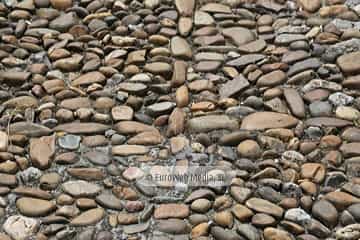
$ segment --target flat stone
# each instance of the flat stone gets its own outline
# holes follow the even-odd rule
[[[98,123],[86,123],[75,122],[71,123],[61,124],[54,128],[53,130],[57,132],[66,132],[72,134],[99,134],[103,133],[110,128],[110,126]]]
[[[305,121],[305,125],[310,126],[314,126],[323,127],[321,126],[330,127],[342,127],[349,126],[353,125],[353,123],[349,121],[335,118],[327,117],[319,117],[315,118],[310,118]]]
[[[70,13],[63,14],[58,17],[50,22],[49,27],[52,29],[54,29],[61,32],[65,32],[77,23],[78,21],[77,15],[73,12],[68,12]]]
[[[116,210],[120,210],[122,209],[122,205],[121,201],[117,197],[110,193],[102,193],[96,197],[96,202],[100,205],[105,208]]]
[[[0,152],[6,152],[8,148],[8,141],[9,141],[7,133],[6,133],[2,131],[0,131]]]
[[[19,215],[15,215],[13,216],[9,216],[4,223],[3,226],[4,231],[13,239],[16,240],[25,240],[32,236],[34,236],[38,230],[40,225],[39,221],[33,218],[26,217]]]
[[[4,173],[0,173],[0,185],[3,186],[13,187],[17,185],[18,183],[16,176],[17,175],[13,175]]]
[[[323,223],[329,227],[331,228],[335,226],[337,223],[338,217],[338,213],[335,207],[329,202],[325,200],[316,201],[312,208],[312,213],[314,217],[318,219]]]
[[[117,106],[112,108],[111,113],[113,120],[117,121],[132,120],[134,113],[133,109],[131,107],[124,105],[122,106]]]
[[[211,115],[209,116],[205,116],[201,117],[193,118],[188,121],[188,125],[189,131],[194,132],[207,132],[219,129],[224,129],[233,130],[238,129],[239,126],[237,121],[235,120],[230,119],[228,116],[224,115]]]
[[[242,68],[250,64],[254,64],[258,62],[259,61],[263,60],[266,56],[261,54],[248,54],[248,55],[237,58],[226,63],[227,65],[237,67]]]
[[[65,108],[71,110],[76,110],[80,108],[90,108],[91,106],[91,102],[89,98],[85,97],[80,97],[76,98],[66,99],[62,101],[61,102],[59,105],[60,107]]]
[[[321,66],[321,62],[316,58],[311,58],[298,62],[291,66],[289,70],[288,71],[288,76],[292,76],[301,72],[303,72],[310,69],[317,69]]]
[[[145,222],[147,223],[141,223],[132,225],[128,225],[123,227],[123,230],[125,234],[134,234],[143,232],[147,231],[150,227],[150,222]]]
[[[55,135],[51,135],[53,136],[46,136],[39,138],[34,138],[30,139],[30,157],[33,165],[38,168],[43,169],[49,168],[51,164],[53,156],[54,156],[55,152]]]
[[[161,232],[162,232],[175,235],[184,234],[186,234],[190,232],[190,228],[187,223],[183,220],[179,219],[169,219],[165,220],[160,220],[156,222],[155,229]]]
[[[73,219],[70,223],[70,225],[75,226],[86,226],[93,225],[101,221],[104,216],[105,213],[103,209],[101,208],[93,208],[95,209],[88,210],[82,213],[78,216]]]
[[[123,156],[136,155],[143,155],[147,153],[148,153],[149,149],[147,147],[140,145],[120,145],[112,147],[112,154],[115,155]]]
[[[95,71],[93,72],[89,72],[82,75],[77,78],[71,82],[71,85],[76,86],[89,85],[95,83],[101,83],[105,82],[106,78],[105,77],[102,73]]]
[[[45,216],[52,212],[56,207],[55,203],[48,201],[40,199],[26,197],[22,197],[16,201],[16,206],[21,214],[22,214],[29,217],[36,217]]]
[[[211,15],[203,11],[196,11],[194,17],[194,24],[197,26],[203,26],[212,25],[216,22],[215,21]]]
[[[289,233],[283,230],[278,229],[270,227],[269,227],[264,230],[264,239],[267,240],[293,240],[293,236]]]
[[[254,33],[249,30],[250,29],[239,27],[234,27],[230,28],[227,28],[222,31],[223,35],[228,38],[229,38],[238,46],[248,43],[255,40],[255,36]]]
[[[200,10],[213,13],[231,13],[231,10],[229,6],[217,3],[207,3],[207,4],[201,7]]]
[[[81,197],[92,197],[97,195],[101,190],[101,188],[96,184],[92,183],[82,180],[78,180],[76,181],[68,181],[62,184],[62,187],[63,191],[73,196],[78,198]]]
[[[201,72],[212,72],[216,71],[220,67],[222,63],[218,61],[201,61],[194,66],[194,67],[196,71]]]
[[[1,104],[7,108],[25,109],[28,108],[34,108],[38,107],[38,101],[36,98],[29,96],[19,96],[21,97],[16,97],[4,102],[5,103]]]
[[[219,90],[220,97],[223,98],[233,97],[240,93],[243,90],[250,85],[247,79],[241,74],[240,74],[232,80],[228,81],[223,85],[221,87]]]
[[[282,208],[266,200],[258,198],[252,198],[246,201],[246,206],[249,207],[249,208],[261,213],[265,213],[273,216],[277,218],[281,218],[284,212]]]
[[[67,168],[67,172],[72,176],[79,179],[89,181],[94,181],[92,180],[98,181],[102,180],[105,178],[105,174],[103,173],[101,169],[95,168],[83,168],[78,167],[74,168]]]
[[[343,153],[344,157],[351,157],[360,156],[360,151],[359,146],[360,148],[360,143],[355,142],[353,143],[345,143],[341,145],[340,150]]]
[[[74,150],[78,149],[80,145],[81,137],[76,135],[69,134],[59,138],[58,141],[59,144],[62,148],[70,150]]]
[[[360,224],[351,224],[337,230],[336,233],[336,238],[340,240],[355,240],[360,238]]]
[[[162,143],[164,139],[158,131],[146,131],[148,132],[144,132],[140,133],[133,137],[129,139],[127,143],[131,145],[156,145]]]
[[[283,92],[283,93],[291,111],[296,117],[300,118],[304,118],[305,116],[305,107],[304,102],[298,91],[294,89],[290,88],[285,88]]]
[[[257,39],[259,40],[252,41],[248,43],[241,45],[238,49],[240,52],[252,54],[253,53],[258,53],[262,51],[266,48],[267,44],[266,43],[263,39]]]
[[[310,12],[314,12],[318,10],[321,6],[321,1],[319,0],[299,0],[300,4],[306,11]]]
[[[186,39],[176,36],[171,39],[171,44],[170,46],[172,54],[175,57],[177,57],[185,59],[191,59],[192,57],[192,51],[190,46]]]
[[[127,135],[128,134],[136,134],[148,131],[158,131],[155,127],[142,123],[134,121],[122,121],[118,123],[117,123],[114,128],[118,133]]]
[[[170,64],[163,62],[154,62],[152,63],[148,63],[144,66],[144,70],[150,72],[154,74],[169,75],[172,71],[172,66]]]
[[[108,152],[107,150],[101,151],[100,149],[98,150],[92,150],[88,152],[85,153],[84,156],[87,160],[96,165],[103,166],[105,166],[111,163],[111,159],[108,154]]]
[[[244,118],[241,125],[241,129],[248,130],[262,130],[274,128],[289,128],[293,127],[298,123],[298,119],[286,114],[270,112],[258,112],[256,113],[250,114],[250,115]]]
[[[345,74],[355,74],[360,73],[360,52],[358,51],[359,52],[354,52],[346,54],[341,56],[337,59],[337,63],[338,65]]]
[[[286,75],[283,71],[279,70],[276,70],[260,77],[258,80],[256,85],[259,87],[269,87],[276,86],[286,81]]]
[[[172,203],[168,204],[162,204],[154,210],[154,218],[157,219],[177,218],[185,218],[189,216],[190,211],[188,206],[184,204],[174,204]]]
[[[3,81],[9,85],[20,85],[24,83],[30,78],[31,74],[30,72],[9,71],[8,71],[4,71],[0,72],[0,74],[1,78],[2,76]]]
[[[146,111],[149,115],[154,117],[170,113],[172,110],[176,105],[175,103],[171,102],[159,102],[161,103],[156,103],[148,106],[146,107]]]
[[[348,193],[344,192],[336,191],[338,192],[332,192],[328,193],[325,195],[325,199],[332,203],[338,210],[342,210],[353,204],[358,203],[360,203],[360,198],[358,198]]]
[[[181,16],[186,16],[190,17],[194,14],[193,13],[195,6],[195,0],[175,0],[175,5],[178,11]]]
[[[26,135],[30,137],[37,137],[41,136],[48,135],[52,132],[52,130],[42,125],[34,123],[28,122],[17,122],[10,124],[9,130],[10,134],[21,134]]]
[[[351,76],[345,79],[342,83],[342,84],[345,88],[354,89],[360,89],[360,75],[355,75],[357,76]]]
[[[283,33],[285,34],[280,34],[276,36],[275,41],[276,44],[283,45],[287,45],[293,42],[298,41],[306,40],[306,36],[302,34],[289,34]]]
[[[141,83],[135,83],[123,82],[118,85],[119,89],[120,90],[124,90],[122,91],[128,92],[132,94],[140,94],[144,93],[147,88],[147,86],[145,84]]]

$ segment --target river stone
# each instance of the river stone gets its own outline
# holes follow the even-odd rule
[[[149,149],[147,147],[140,145],[135,145],[125,144],[127,145],[122,145],[114,146],[112,149],[112,154],[115,155],[121,156],[138,155],[142,155],[148,153]]]
[[[10,125],[9,130],[10,134],[21,134],[26,135],[30,137],[38,137],[46,135],[49,135],[52,131],[52,130],[42,125],[34,123],[28,122],[16,122],[11,124]]]
[[[179,219],[185,218],[189,216],[190,211],[188,206],[184,204],[174,204],[170,203],[168,204],[163,204],[156,208],[154,212],[154,218],[157,219],[177,218],[181,218]]]
[[[222,31],[222,32],[224,36],[229,38],[238,46],[248,43],[255,40],[254,32],[253,34],[249,29],[240,27],[233,27],[231,28],[227,28]]]
[[[26,217],[19,215],[15,215],[13,216],[9,216],[4,223],[3,226],[4,231],[15,240],[25,240],[32,236],[34,236],[38,230],[40,223],[37,219]]]
[[[38,105],[38,101],[36,98],[29,96],[19,96],[21,97],[16,97],[9,100],[3,103],[2,105],[8,108],[24,109],[29,108],[36,108]]]
[[[193,13],[195,6],[195,0],[175,0],[175,5],[180,15],[190,17],[194,14]]]
[[[16,206],[21,214],[22,214],[29,217],[36,217],[45,216],[47,215],[56,208],[56,207],[55,203],[48,201],[40,199],[25,197],[21,198],[16,201]]]
[[[237,76],[232,80],[227,82],[223,85],[221,87],[219,91],[220,97],[223,98],[233,97],[240,93],[243,90],[250,85],[247,79],[241,74]]]
[[[196,133],[199,132],[207,132],[219,129],[223,129],[234,130],[238,128],[238,122],[235,120],[230,119],[228,116],[224,115],[214,115],[212,116],[205,116],[201,117],[193,118],[188,121],[188,125],[189,131]]]
[[[58,140],[59,146],[65,149],[72,150],[76,150],[80,145],[81,137],[76,135],[72,135],[70,134],[59,138]]]
[[[190,46],[186,40],[186,39],[176,36],[171,39],[171,51],[174,57],[177,57],[185,59],[191,59],[192,57],[192,51]]]
[[[93,208],[95,209],[88,210],[82,213],[78,216],[71,220],[70,225],[75,226],[86,226],[93,225],[97,223],[103,218],[105,213],[103,209],[101,208]]]
[[[337,230],[336,233],[336,238],[340,240],[355,240],[360,238],[360,224],[351,224]]]
[[[102,73],[96,71],[94,72],[89,72],[82,75],[81,75],[77,78],[71,82],[71,85],[76,86],[89,85],[95,83],[102,83],[104,82],[106,78],[105,77]]]
[[[291,111],[296,117],[300,118],[304,118],[305,116],[305,106],[302,98],[297,90],[289,88],[285,88],[284,91],[284,95],[287,102]]]
[[[357,52],[349,53],[341,56],[337,59],[337,63],[341,69],[345,74],[353,74],[360,73],[360,53],[359,51]]]
[[[243,119],[241,126],[241,129],[246,130],[262,130],[274,128],[289,128],[293,127],[298,123],[298,119],[286,114],[270,112],[258,112],[251,114]]]
[[[63,191],[75,197],[92,197],[97,195],[101,190],[100,186],[99,186],[96,184],[92,183],[82,180],[79,180],[75,181],[68,181],[62,184],[62,187]]]
[[[76,16],[75,12],[68,12],[70,13],[63,14],[58,17],[50,22],[49,27],[52,29],[54,29],[61,32],[65,32],[70,28],[75,25],[78,21],[77,14]]]
[[[252,198],[246,201],[246,206],[249,207],[249,208],[261,213],[266,213],[275,217],[280,218],[281,218],[284,212],[282,208],[266,200],[258,198]]]
[[[338,214],[338,213],[335,207],[329,202],[325,200],[316,201],[312,208],[312,212],[313,216],[320,220],[322,222],[327,226],[331,228],[335,226],[337,224]]]
[[[41,169],[45,169],[50,167],[52,160],[53,157],[55,153],[55,135],[51,135],[53,136],[46,136],[39,138],[34,138],[30,139],[30,157],[32,162],[34,166]]]
[[[99,134],[103,133],[110,128],[110,126],[98,123],[88,123],[72,122],[74,123],[69,123],[61,124],[54,128],[53,130],[59,132],[66,132],[72,134]]]

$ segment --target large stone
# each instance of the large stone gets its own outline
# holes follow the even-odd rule
[[[193,118],[188,121],[188,125],[189,131],[194,132],[207,132],[219,129],[223,129],[234,130],[238,129],[239,125],[237,121],[235,120],[230,119],[228,116],[224,115],[208,115],[210,116],[205,116],[201,117]]]
[[[294,238],[291,234],[283,230],[278,229],[271,227],[269,227],[264,230],[264,239],[267,240],[293,240]]]
[[[176,36],[171,39],[171,51],[173,56],[185,59],[191,59],[192,57],[192,51],[190,46],[186,39]]]
[[[296,117],[303,118],[305,117],[305,107],[304,102],[301,96],[297,90],[295,89],[289,88],[285,88],[284,91],[284,95],[287,102],[291,111]]]
[[[137,134],[142,132],[151,131],[158,131],[155,127],[138,122],[134,121],[124,121],[117,123],[114,127],[116,131],[121,134]]]
[[[97,195],[101,190],[100,186],[99,186],[96,184],[92,183],[82,180],[79,180],[75,181],[69,181],[62,184],[62,187],[63,191],[75,197],[92,197]]]
[[[61,15],[52,21],[50,22],[49,27],[52,29],[54,29],[61,32],[65,32],[66,31],[78,22],[78,20],[77,16],[75,12],[71,12]]]
[[[279,70],[277,70],[264,75],[258,79],[257,84],[258,87],[269,87],[276,86],[286,81],[286,75],[283,71]]]
[[[325,200],[316,201],[312,208],[312,213],[314,217],[318,219],[327,226],[331,228],[335,226],[337,223],[338,217],[338,213],[335,207],[329,202]]]
[[[45,216],[52,212],[56,207],[56,204],[52,202],[40,199],[25,197],[21,198],[16,201],[16,206],[21,214],[22,214],[29,217],[36,217]]]
[[[90,123],[71,122],[73,123],[68,123],[59,125],[53,129],[54,131],[59,132],[65,132],[73,134],[99,134],[103,133],[110,128],[110,127],[111,126],[98,123]]]
[[[157,219],[177,218],[185,218],[189,216],[190,211],[188,206],[184,204],[175,204],[169,203],[171,204],[163,204],[156,208],[154,212],[154,218]]]
[[[284,210],[280,207],[266,200],[258,198],[252,198],[246,201],[246,206],[253,210],[254,210],[261,213],[265,213],[271,215],[275,217],[280,218],[283,216]]]
[[[349,53],[341,56],[337,59],[337,63],[341,69],[345,74],[355,74],[360,73],[360,51],[357,52]]]
[[[70,225],[75,226],[86,226],[93,225],[99,222],[104,217],[105,213],[103,209],[101,208],[93,208],[95,209],[88,210],[82,213],[78,216],[73,219],[70,223]]]
[[[293,127],[298,123],[298,119],[286,114],[271,112],[258,112],[251,114],[243,119],[241,126],[241,129],[248,130],[262,130],[274,128],[289,128]]]
[[[236,45],[240,46],[244,44],[248,43],[255,40],[255,36],[254,33],[249,30],[250,29],[239,27],[234,27],[230,28],[227,28],[222,31],[223,35],[226,37],[230,38]]]
[[[175,5],[180,15],[185,16],[191,17],[193,14],[193,13],[195,6],[195,0],[175,0]]]
[[[8,108],[15,108],[20,110],[21,109],[32,108],[36,108],[38,105],[38,101],[36,98],[29,96],[19,96],[21,97],[16,97],[9,100],[3,103],[2,105]]]
[[[51,135],[53,136],[46,136],[39,138],[32,138],[30,141],[30,157],[32,162],[34,166],[41,169],[45,169],[50,167],[52,160],[53,157],[55,153],[55,135]]]
[[[6,133],[2,131],[0,131],[0,152],[6,152],[8,148],[8,137],[7,133]]]
[[[247,87],[250,85],[247,79],[241,74],[240,74],[232,80],[228,81],[223,85],[221,87],[219,91],[220,97],[223,98],[234,97]]]
[[[321,6],[321,1],[319,0],[299,0],[300,4],[306,11],[310,12],[314,12],[318,10]]]
[[[126,145],[120,145],[112,147],[112,154],[114,155],[123,156],[138,155],[142,155],[148,153],[149,149],[147,147],[140,145],[132,145],[128,144]]]
[[[353,123],[349,121],[335,118],[327,117],[319,117],[315,118],[310,118],[305,121],[305,125],[309,126],[313,126],[324,127],[322,126],[329,127],[342,127],[349,126],[353,125]]]
[[[89,72],[82,75],[77,78],[71,82],[71,85],[75,86],[88,85],[95,83],[101,83],[105,82],[106,78],[105,77],[102,73],[96,71],[94,72]]]
[[[35,235],[39,228],[40,223],[38,220],[31,218],[26,217],[19,215],[13,215],[15,216],[10,216],[8,217],[3,225],[3,229],[12,239],[17,240],[25,240]]]

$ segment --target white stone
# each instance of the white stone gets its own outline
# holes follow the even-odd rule
[[[19,215],[15,215],[17,216],[12,216],[8,217],[6,221],[3,225],[3,228],[5,232],[9,235],[15,240],[24,240],[31,236],[35,235],[39,227],[39,221],[35,219],[26,217]]]

